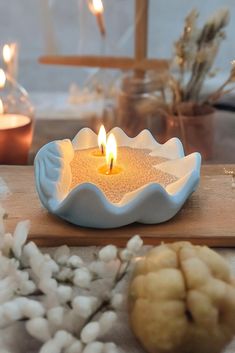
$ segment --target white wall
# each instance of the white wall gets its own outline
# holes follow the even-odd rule
[[[42,66],[37,63],[37,59],[44,51],[44,44],[40,0],[0,0],[0,44],[12,40],[17,40],[20,44],[20,74],[19,81],[29,90],[67,90],[71,81],[82,82],[88,73],[85,69]],[[223,43],[217,63],[224,69],[228,69],[229,63],[235,56],[235,42],[234,38],[235,28],[235,0],[212,0],[208,1],[202,0],[150,0],[149,47],[149,56],[167,57],[171,54],[173,42],[177,39],[182,29],[184,17],[194,7],[201,11],[201,20],[205,20],[215,9],[226,6],[231,9],[231,20],[228,30],[227,42]],[[54,0],[54,26],[56,30],[58,42],[61,52],[72,54],[79,51],[83,53],[101,53],[104,49],[94,19],[88,10],[81,14],[78,2],[86,7],[85,0]],[[131,28],[134,16],[134,0],[104,0],[106,10],[105,15],[107,34],[106,53],[132,55],[133,51],[133,35]],[[125,45],[118,44],[118,39],[125,34],[127,28],[129,28]]]

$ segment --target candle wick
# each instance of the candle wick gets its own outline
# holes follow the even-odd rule
[[[101,152],[103,156],[104,154],[104,147],[102,143],[101,145]]]
[[[114,159],[112,158],[111,157],[110,166],[110,173],[112,171],[113,167],[113,163]]]

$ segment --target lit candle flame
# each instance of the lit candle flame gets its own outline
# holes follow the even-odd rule
[[[4,113],[4,109],[2,100],[0,98],[0,114],[3,114]]]
[[[98,145],[101,151],[102,155],[104,155],[106,146],[106,131],[103,125],[100,128],[98,136]]]
[[[113,134],[111,133],[108,138],[107,140],[106,149],[106,161],[110,172],[111,172],[114,166],[114,164],[117,158],[117,145],[116,140]]]
[[[6,80],[6,76],[4,70],[2,69],[0,69],[0,89],[4,88]]]
[[[102,0],[92,0],[89,2],[89,6],[90,10],[94,15],[101,14],[104,12],[104,8],[103,5]]]
[[[5,44],[3,48],[3,58],[5,63],[9,63],[11,61],[12,57],[12,52],[11,47],[7,44]]]

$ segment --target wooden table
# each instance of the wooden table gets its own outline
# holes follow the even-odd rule
[[[29,237],[41,246],[57,246],[63,244],[74,246],[100,245],[112,243],[119,245],[124,245],[129,237],[135,234],[140,234],[144,239],[146,244],[158,244],[163,241],[191,240],[193,242],[199,244],[205,244],[217,247],[235,247],[235,189],[231,189],[231,180],[229,176],[224,175],[223,169],[223,165],[212,166],[206,165],[202,167],[202,175],[200,185],[198,189],[190,198],[179,213],[171,220],[165,223],[157,225],[151,225],[133,224],[129,226],[111,230],[101,230],[76,227],[51,215],[41,206],[35,190],[33,167],[0,166],[0,175],[7,183],[12,193],[3,203],[8,215],[6,222],[6,226],[7,230],[12,232],[17,222],[24,219],[30,219],[32,223]],[[231,168],[235,169],[235,165],[227,165],[227,168]]]

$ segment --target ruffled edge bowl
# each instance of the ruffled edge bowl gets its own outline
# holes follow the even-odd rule
[[[201,155],[196,152],[185,157],[182,144],[178,138],[172,138],[164,144],[160,144],[156,141],[148,130],[143,130],[140,134],[133,138],[128,137],[120,128],[114,128],[110,132],[114,133],[118,146],[129,146],[135,148],[146,148],[152,150],[151,155],[164,157],[170,159],[157,165],[157,169],[170,173],[178,177],[177,181],[170,184],[165,188],[157,183],[149,183],[138,189],[125,195],[119,203],[111,203],[97,186],[91,183],[84,183],[69,191],[72,179],[70,164],[74,156],[74,150],[97,147],[97,136],[91,129],[83,128],[72,141],[68,140],[53,141],[42,147],[35,157],[35,178],[37,191],[42,204],[50,212],[67,221],[80,226],[99,228],[117,228],[135,222],[154,224],[164,222],[172,218],[181,208],[191,193],[195,191],[200,179]]]

